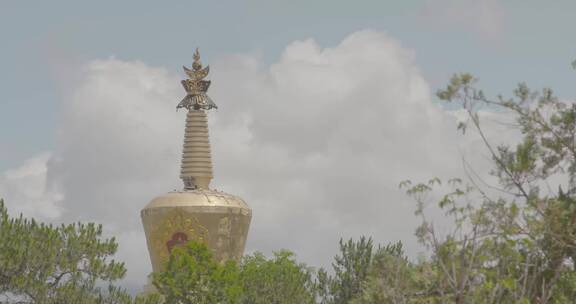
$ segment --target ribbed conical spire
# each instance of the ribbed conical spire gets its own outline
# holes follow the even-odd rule
[[[202,110],[190,110],[187,114],[183,149],[181,169],[181,177],[184,183],[185,189],[196,189],[194,188],[208,189],[210,182],[213,177],[211,155],[206,112]]]
[[[194,57],[194,61],[191,69],[184,67],[184,71],[188,75],[188,79],[182,80],[182,84],[187,94],[177,107],[177,109],[184,108],[188,110],[186,121],[185,135],[181,169],[181,177],[184,183],[185,189],[209,189],[209,185],[212,178],[212,170],[211,153],[208,132],[207,117],[205,111],[217,107],[211,99],[206,94],[211,82],[203,79],[209,74],[209,66],[203,67],[200,61],[200,55],[197,48]]]

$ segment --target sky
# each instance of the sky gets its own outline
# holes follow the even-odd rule
[[[328,266],[337,248],[338,239],[368,235],[383,243],[402,239],[413,257],[421,251],[412,235],[419,221],[413,216],[414,204],[396,187],[401,180],[463,176],[462,157],[475,166],[478,172],[488,179],[489,163],[478,138],[455,131],[461,113],[437,100],[433,94],[455,73],[472,72],[488,95],[509,94],[516,84],[525,80],[533,88],[552,87],[561,98],[574,97],[576,72],[569,65],[576,56],[572,22],[576,4],[572,1],[425,0],[417,1],[111,1],[0,1],[0,197],[5,197],[9,211],[53,222],[96,221],[104,224],[109,235],[119,236],[119,258],[127,262],[128,274],[122,285],[136,292],[142,286],[150,267],[138,212],[153,197],[180,187],[178,172],[185,114],[174,110],[184,93],[178,82],[184,77],[180,66],[191,64],[194,48],[200,47],[203,62],[210,65],[212,85],[209,94],[220,108],[209,115],[215,174],[214,187],[243,197],[253,209],[254,216],[246,250],[268,253],[285,247],[295,251],[299,259],[315,266]],[[502,114],[486,111],[487,130],[494,142],[514,142],[518,135],[490,122],[507,120]]]

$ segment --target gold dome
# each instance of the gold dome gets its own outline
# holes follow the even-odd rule
[[[217,260],[222,261],[231,259],[239,260],[243,253],[251,217],[251,211],[245,202],[239,197],[218,191],[202,189],[171,192],[155,198],[141,211],[142,220],[144,227],[154,273],[160,271],[167,260],[173,246],[179,245],[187,241],[194,240],[206,243],[212,250]]]

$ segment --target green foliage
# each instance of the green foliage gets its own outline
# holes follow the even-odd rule
[[[432,287],[429,286],[431,279],[427,277],[427,273],[434,273],[422,268],[427,266],[426,263],[418,266],[411,263],[405,255],[402,244],[403,243],[399,242],[378,249],[373,258],[373,263],[366,281],[362,285],[362,291],[355,296],[349,303],[354,304],[384,304],[389,303],[393,304],[414,303],[428,303],[429,297],[424,291],[428,290]]]
[[[94,224],[78,224],[55,226],[39,223],[32,219],[27,219],[22,217],[10,218],[2,200],[0,200],[0,293],[6,302],[31,303],[132,303],[132,299],[122,290],[112,285],[113,282],[123,277],[126,271],[123,264],[109,258],[117,251],[117,244],[114,238],[102,240],[102,227]],[[108,285],[108,288],[98,287]]]
[[[334,276],[329,276],[326,271],[320,269],[317,275],[317,291],[322,304],[341,304],[348,303],[362,291],[362,286],[367,279],[373,260],[373,243],[371,238],[361,237],[359,241],[354,241],[352,238],[345,242],[341,239],[339,244],[340,246],[340,251],[339,255],[335,256],[332,266],[334,271]]]
[[[226,303],[239,303],[240,287],[238,266],[233,262],[229,262],[225,264],[219,264],[213,258],[212,254],[205,244],[194,242],[189,242],[186,246],[174,248],[164,271],[160,273],[153,274],[153,282],[158,291],[163,295],[168,303],[177,303],[186,304],[190,303],[199,304]]]
[[[455,231],[440,237],[422,212],[423,201],[433,189],[428,183],[414,185],[408,182],[402,184],[418,203],[418,213],[422,218],[422,225],[418,230],[419,240],[434,252],[430,262],[438,271],[435,279],[436,293],[441,294],[454,303],[572,303],[576,293],[576,276],[574,266],[576,255],[576,142],[576,104],[558,100],[550,89],[544,89],[539,92],[530,90],[526,84],[520,84],[511,98],[498,97],[491,101],[474,85],[478,82],[472,75],[460,74],[453,77],[445,89],[438,92],[438,97],[449,102],[458,102],[468,114],[468,122],[480,136],[493,160],[494,166],[493,174],[498,178],[498,185],[491,185],[490,189],[498,189],[504,196],[496,197],[481,187],[477,175],[469,174],[469,181],[473,184],[462,189],[455,188],[437,204],[454,218]],[[477,110],[483,105],[502,108],[515,116],[518,129],[524,137],[516,146],[505,145],[493,146],[483,131]],[[546,196],[541,194],[543,185],[548,188]],[[550,189],[551,184],[559,189],[555,192]]]
[[[288,251],[275,252],[273,259],[268,259],[258,252],[253,255],[245,256],[239,265],[231,261],[224,264],[217,263],[213,258],[211,252],[204,243],[190,242],[184,247],[174,249],[164,271],[153,275],[154,284],[158,290],[165,298],[168,303],[227,303],[265,304],[269,303],[298,304],[315,303],[316,294],[312,271],[304,265],[296,262],[292,253]]]
[[[336,256],[332,265],[335,273],[334,278],[332,278],[330,286],[334,304],[343,304],[348,302],[360,293],[363,282],[365,281],[372,263],[373,253],[373,243],[371,238],[367,239],[362,236],[358,242],[351,239],[346,242],[340,241],[340,255]]]
[[[288,251],[283,250],[275,253],[273,259],[267,259],[260,253],[244,257],[240,266],[241,272],[240,279],[242,287],[242,292],[241,303],[250,304],[266,304],[271,303],[294,304],[300,304],[315,303],[315,286],[313,283],[313,272],[303,264],[297,263],[294,258],[294,254]]]

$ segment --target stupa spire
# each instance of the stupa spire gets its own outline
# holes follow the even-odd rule
[[[182,101],[178,104],[177,109],[184,108],[188,110],[186,122],[180,177],[183,181],[185,190],[199,189],[208,189],[210,182],[213,177],[211,155],[206,111],[217,107],[215,103],[206,94],[211,82],[205,79],[209,72],[209,66],[203,67],[200,61],[200,55],[197,48],[193,56],[194,60],[191,68],[183,67],[188,79],[182,80],[181,82],[187,94]]]
[[[158,273],[163,271],[173,249],[190,241],[205,243],[212,252],[216,261],[223,262],[230,260],[239,261],[243,254],[248,234],[252,212],[244,200],[237,196],[209,189],[209,185],[213,175],[206,111],[217,107],[206,94],[211,81],[205,80],[209,72],[208,66],[203,67],[200,61],[200,53],[196,50],[191,68],[183,67],[188,79],[181,81],[187,94],[177,107],[187,109],[187,114],[180,176],[184,182],[184,190],[170,192],[156,197],[140,210],[153,272]],[[150,282],[145,288],[145,293],[155,293],[155,289]]]

